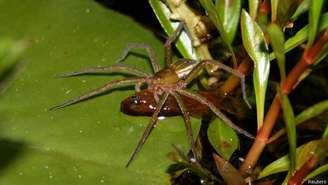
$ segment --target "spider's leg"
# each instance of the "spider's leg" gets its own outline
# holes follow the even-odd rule
[[[133,79],[128,79],[118,80],[107,83],[107,84],[100,88],[95,89],[87,93],[80,96],[67,101],[63,103],[50,108],[49,110],[55,110],[63,108],[70,105],[75,104],[88,99],[95,96],[103,93],[110,90],[115,88],[127,86],[132,85],[139,82],[147,80],[144,78],[131,78]]]
[[[245,75],[234,69],[218,61],[214,60],[203,60],[190,72],[189,76],[185,80],[188,85],[198,74],[200,70],[201,70],[207,65],[212,64],[210,65],[215,65],[224,70],[240,78],[241,85],[243,98],[248,107],[251,108],[251,105],[248,100],[246,94],[245,79]]]
[[[160,70],[160,66],[157,60],[155,52],[153,48],[147,44],[143,43],[130,43],[132,44],[128,44],[128,45],[125,49],[122,55],[117,61],[117,63],[122,61],[125,60],[131,50],[134,49],[141,48],[146,50],[148,54],[153,70],[155,73],[159,71]]]
[[[128,74],[140,77],[150,77],[153,75],[149,73],[139,69],[132,67],[120,64],[114,64],[116,65],[106,66],[99,66],[90,68],[86,68],[78,71],[69,72],[57,75],[55,76],[60,77],[69,77],[87,74],[98,73],[107,72],[105,73],[118,72]]]
[[[218,109],[215,107],[216,106],[202,96],[197,94],[186,91],[186,90],[181,89],[176,91],[179,91],[177,92],[183,95],[191,98],[209,107],[211,111],[221,119],[229,126],[235,130],[239,133],[249,138],[254,139],[254,136],[249,133],[243,129],[236,125],[227,117]]]
[[[186,109],[186,108],[181,98],[177,93],[171,92],[171,95],[173,95],[176,101],[177,102],[183,116],[187,133],[188,139],[189,140],[192,152],[195,159],[199,159],[198,158],[194,141],[193,136],[191,124],[189,113]]]
[[[184,23],[182,21],[178,26],[177,28],[172,34],[166,41],[164,45],[165,51],[165,61],[167,66],[169,66],[172,62],[172,43],[175,42],[178,37],[182,31],[184,27]]]
[[[168,91],[167,93],[166,91],[161,98],[159,102],[156,107],[156,109],[152,116],[152,117],[143,134],[137,145],[130,158],[126,165],[127,168],[135,158],[136,156],[140,151],[142,147],[146,141],[151,132],[156,125],[157,124],[158,116],[161,110],[169,95]]]

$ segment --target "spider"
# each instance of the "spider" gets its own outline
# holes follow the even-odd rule
[[[127,56],[130,50],[137,48],[145,49],[148,53],[154,74],[149,73],[139,69],[125,65],[120,64],[116,64],[108,66],[101,66],[83,69],[79,71],[65,73],[58,76],[63,77],[69,77],[92,73],[107,72],[119,72],[137,76],[135,77],[112,81],[99,88],[93,90],[78,97],[74,98],[54,107],[50,108],[50,110],[56,110],[70,105],[75,104],[101,94],[107,91],[120,87],[135,85],[135,90],[139,93],[143,87],[152,92],[157,105],[156,106],[149,122],[145,129],[143,134],[131,156],[126,165],[127,168],[138,154],[154,127],[156,127],[157,122],[165,103],[168,99],[173,97],[179,108],[183,117],[187,133],[188,141],[191,147],[192,154],[196,157],[196,151],[191,127],[190,114],[187,110],[181,97],[184,96],[194,100],[208,107],[213,113],[224,121],[228,125],[240,133],[250,138],[254,137],[246,131],[236,125],[217,108],[211,101],[199,94],[194,93],[187,90],[187,85],[198,76],[199,72],[208,64],[214,65],[237,76],[241,79],[241,85],[243,92],[245,91],[244,75],[217,61],[213,60],[203,60],[199,62],[188,59],[180,59],[174,63],[172,63],[172,44],[177,38],[183,29],[185,24],[181,23],[179,25],[172,35],[164,44],[165,52],[165,60],[167,68],[161,69],[155,57],[154,51],[148,44],[130,44],[125,50],[121,58],[119,58],[118,62],[123,61]],[[246,103],[249,105],[244,92],[243,97]]]

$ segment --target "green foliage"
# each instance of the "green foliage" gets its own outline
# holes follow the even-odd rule
[[[268,48],[265,42],[264,37],[264,33],[258,25],[249,15],[245,10],[242,10],[241,21],[241,32],[242,36],[243,44],[247,52],[254,62],[253,81],[256,99],[257,116],[257,120],[258,130],[262,126],[264,115],[264,110],[266,90],[267,86],[270,69],[270,64],[269,59]]]
[[[287,132],[289,147],[290,169],[290,173],[293,173],[295,169],[296,165],[296,129],[295,118],[294,114],[293,109],[289,100],[288,96],[283,94],[280,94],[281,104],[282,104],[283,116]]]
[[[324,0],[314,0],[316,1],[311,1],[310,5],[309,18],[309,27],[308,44],[307,46],[310,47],[313,43],[316,38],[318,29],[319,23],[321,17],[321,13],[322,7],[324,3]]]
[[[239,147],[239,141],[238,137],[233,129],[225,124],[223,121],[218,118],[211,122],[207,132],[209,141],[215,149],[225,160],[229,160],[234,151]]]

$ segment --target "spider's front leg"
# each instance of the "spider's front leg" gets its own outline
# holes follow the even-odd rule
[[[176,30],[173,33],[166,41],[164,45],[165,51],[165,60],[166,66],[170,66],[170,65],[172,62],[172,43],[174,43],[177,39],[179,35],[180,35],[182,31],[185,26],[183,22],[181,22],[178,26]]]
[[[157,123],[159,114],[163,107],[169,95],[169,93],[167,92],[165,92],[160,99],[156,107],[156,109],[152,116],[152,117],[143,134],[137,145],[130,158],[126,165],[127,168],[135,158],[140,151],[142,147],[146,141],[152,130],[153,130]]]
[[[251,105],[248,100],[246,95],[245,76],[245,75],[234,69],[218,61],[214,60],[203,60],[192,70],[186,78],[185,82],[188,84],[194,79],[197,77],[199,72],[206,66],[210,64],[213,65],[215,65],[224,70],[240,78],[241,85],[243,98],[244,102],[248,105],[249,108],[251,108]]]

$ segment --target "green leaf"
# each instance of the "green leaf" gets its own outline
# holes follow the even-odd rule
[[[50,1],[46,0],[34,1],[7,0],[0,2],[0,22],[6,25],[0,27],[0,36],[20,39],[24,38],[29,41],[29,49],[21,56],[26,62],[7,91],[1,98],[0,108],[1,116],[1,173],[0,184],[17,185],[56,185],[77,184],[81,185],[122,184],[169,184],[169,178],[166,171],[171,162],[166,159],[166,154],[172,150],[172,144],[178,144],[183,146],[186,151],[189,147],[182,117],[167,118],[161,121],[150,136],[142,150],[132,165],[127,169],[125,165],[150,118],[129,116],[120,113],[120,101],[134,93],[133,87],[129,89],[120,89],[59,111],[49,112],[48,108],[92,89],[99,87],[111,80],[125,78],[120,75],[101,75],[59,79],[53,75],[69,71],[73,71],[86,67],[114,64],[129,43],[146,43],[155,48],[162,65],[163,55],[163,44],[150,32],[141,27],[131,19],[90,0],[80,0],[70,1],[62,0]],[[150,65],[147,58],[130,55],[125,62],[140,69],[150,70]],[[193,126],[198,128],[200,120],[193,119]],[[135,50],[136,53],[147,54],[141,50]]]
[[[310,6],[310,4],[312,0],[303,0],[300,5],[299,5],[291,18],[292,21],[296,21],[300,15],[301,15],[307,11],[308,11],[308,10]]]
[[[317,176],[318,175],[328,171],[328,164],[325,164],[313,170],[310,174],[306,176],[305,181],[306,181],[312,178]]]
[[[295,124],[297,125],[302,123],[319,115],[328,110],[328,100],[326,100],[321,102],[320,102],[312,106],[311,106],[304,110],[299,114],[295,117]],[[285,133],[286,130],[285,129],[281,129],[275,133],[271,138],[275,138],[275,139],[281,136]]]
[[[290,169],[289,167],[291,173],[295,171],[296,165],[296,128],[294,112],[287,95],[281,93],[280,95],[283,113],[283,117],[284,119],[285,125],[287,132],[289,147]]]
[[[232,34],[233,29],[237,29],[233,26],[230,28],[229,26],[231,25],[224,25],[224,23],[221,19],[221,16],[219,16],[219,13],[212,0],[200,0],[200,2],[202,6],[206,11],[209,17],[213,22],[219,32],[222,39],[227,46],[232,55],[232,57],[234,64],[237,64],[237,60],[233,49],[231,44],[233,40],[234,36],[233,32]],[[235,15],[233,21],[237,21],[235,16],[240,16],[235,14],[237,12],[233,12],[234,14],[232,15]],[[224,15],[224,19],[228,19],[232,17],[225,17]],[[234,6],[237,7],[237,6],[238,5]]]
[[[311,47],[316,38],[318,30],[319,22],[320,20],[322,7],[324,3],[324,0],[313,0],[315,1],[311,1],[311,3],[309,13],[309,31],[307,47]]]
[[[258,129],[261,128],[263,121],[264,113],[265,97],[270,69],[270,65],[268,52],[268,48],[266,44],[264,39],[264,35],[261,29],[258,25],[249,15],[245,10],[242,10],[241,20],[241,24],[242,36],[243,44],[248,54],[254,62],[253,80],[255,91],[256,100],[257,116],[257,121]]]
[[[273,49],[273,51],[277,59],[280,72],[280,76],[282,81],[284,81],[286,78],[285,62],[284,45],[284,35],[280,28],[276,24],[272,24],[268,27],[267,31],[270,37],[270,42]]]
[[[258,0],[248,0],[248,3],[250,15],[254,20],[256,19],[260,3],[260,1]]]
[[[260,173],[258,179],[260,179],[268,176],[274,174],[286,171],[290,168],[290,161],[288,155],[286,155],[276,160],[265,167]],[[311,141],[297,148],[296,153],[296,165],[297,163],[296,169],[297,169],[303,165],[306,160],[316,149],[320,141],[321,140],[313,140],[315,141]]]
[[[217,13],[222,23],[223,29],[225,32],[229,43],[230,45],[233,41],[235,37],[236,33],[239,23],[241,7],[241,0],[216,0],[215,3]]]
[[[284,46],[285,50],[284,48],[285,53],[286,53],[300,45],[306,41],[308,37],[309,27],[309,25],[307,25],[300,30],[292,37],[291,37],[285,42]],[[321,31],[327,28],[328,28],[328,14],[327,12],[321,15],[320,25],[319,30]],[[274,53],[271,53],[270,56],[270,60],[276,59]]]
[[[239,147],[239,140],[237,135],[233,129],[225,124],[222,120],[221,120],[217,118],[212,122],[210,124],[207,133],[210,142],[215,149],[225,160],[229,160],[234,151]]]
[[[277,11],[279,3],[280,0],[271,0],[271,22],[276,22],[277,20]]]
[[[324,100],[326,101],[322,101],[310,107],[309,107],[296,116],[295,120],[297,125],[298,124],[299,124],[317,116],[323,113],[323,112],[328,110],[328,100]]]
[[[328,124],[326,124],[326,127],[324,133],[322,137],[325,138],[323,137],[328,137]]]
[[[171,21],[170,18],[171,13],[167,6],[162,2],[157,0],[149,0],[149,2],[162,27],[168,35],[172,35],[172,34],[176,29],[179,23]],[[179,37],[176,43],[176,46],[183,57],[186,58],[197,60],[198,58],[196,54],[197,53],[193,51],[192,42],[184,30]]]

